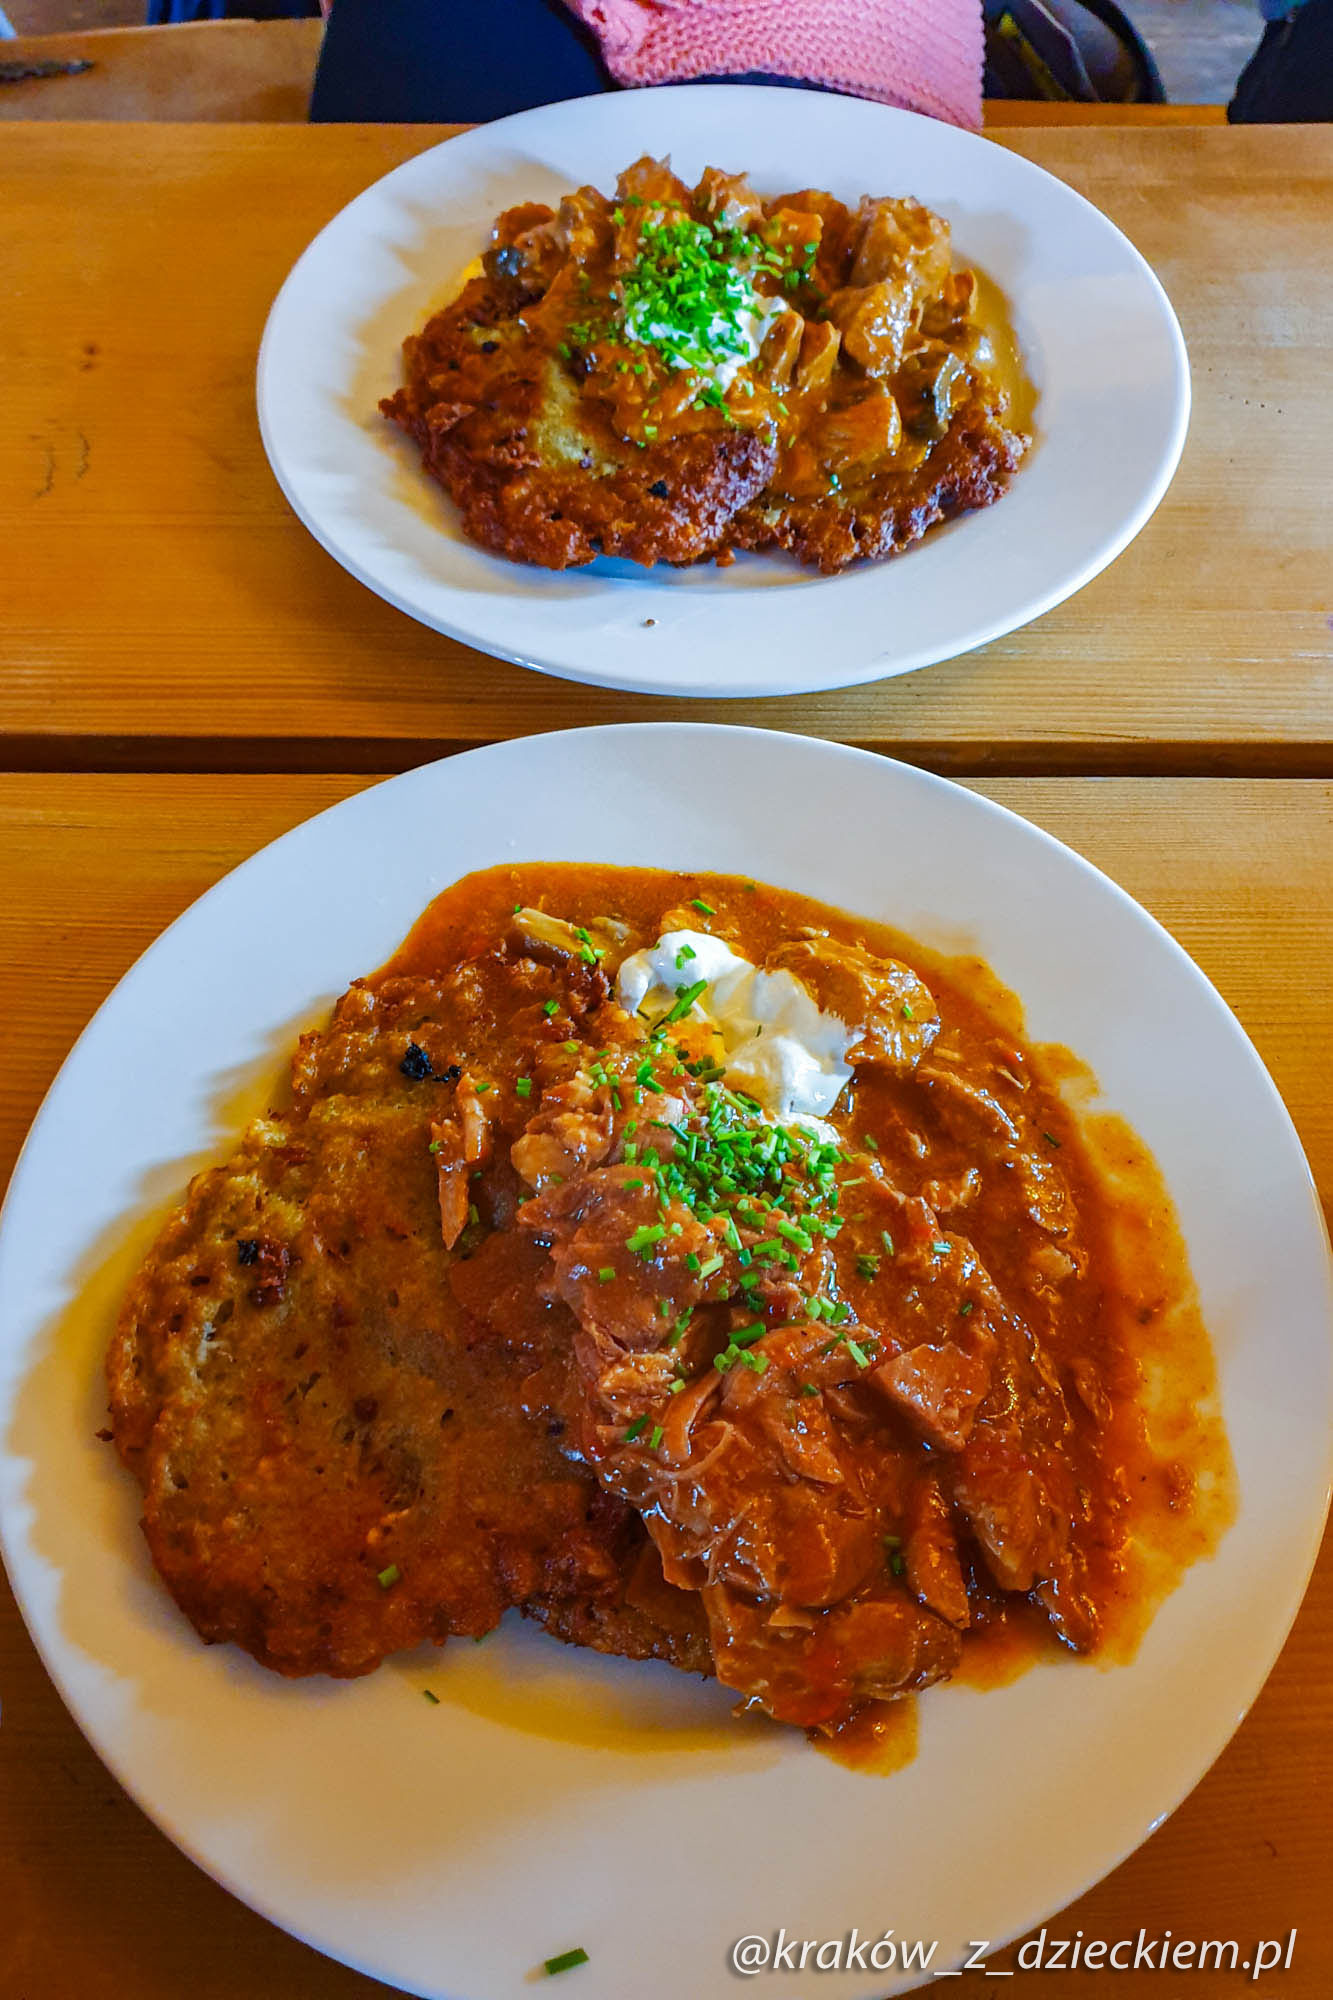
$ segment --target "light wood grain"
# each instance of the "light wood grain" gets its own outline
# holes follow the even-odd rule
[[[152,120],[305,121],[323,30],[321,19],[209,20],[170,26],[122,26],[47,34],[22,34],[5,45],[4,59],[25,62],[86,60],[93,67],[76,75],[35,78],[6,85],[0,93],[0,120]]]
[[[35,2000],[366,2000],[385,1989],[319,1959],[234,1903],[168,1845],[107,1776],[64,1712],[6,1595],[0,1606],[0,1696],[5,1704],[0,1799],[0,1994]],[[0,1174],[5,1174],[56,1065],[103,995],[167,920],[255,847],[358,786],[348,777],[0,776],[0,850],[5,858],[5,893],[0,902],[0,1047]],[[1333,1111],[1327,1086],[1327,1050],[1333,1037],[1333,873],[1328,866],[1333,787],[1317,783],[1045,779],[996,782],[979,787],[1077,846],[1162,918],[1234,1005],[1286,1096],[1326,1199],[1333,1199]],[[1333,1985],[1333,1916],[1326,1897],[1333,1818],[1333,1705],[1326,1666],[1333,1641],[1333,1559],[1326,1553],[1291,1638],[1255,1709],[1196,1792],[1141,1850],[1052,1927],[1053,1935],[1134,1936],[1139,1931],[1251,1941],[1299,1930],[1294,1968],[1270,1989],[1285,2000],[1325,2000]],[[1160,1990],[1148,1976],[1093,1974],[1039,1989],[1089,1999]],[[1192,1974],[1188,1991],[1208,2000],[1251,1989],[1241,1978]]]
[[[0,436],[0,539],[6,576],[0,737],[11,765],[120,764],[392,769],[439,749],[577,722],[701,713],[695,705],[578,688],[487,659],[398,615],[342,572],[293,519],[266,469],[253,416],[253,364],[267,308],[292,261],[313,233],[367,182],[441,135],[425,127],[51,126],[0,127],[0,249],[15,292],[0,331],[8,420]],[[1220,128],[1006,130],[998,141],[1045,165],[1101,205],[1150,258],[1178,307],[1193,357],[1196,406],[1185,462],[1158,516],[1108,573],[1036,624],[978,653],[906,678],[829,696],[715,705],[708,712],[868,743],[958,771],[1328,772],[1333,769],[1333,400],[1325,393],[1333,344],[1333,128]]]
[[[987,100],[983,108],[983,123],[986,131],[1022,127],[1138,127],[1148,129],[1185,125],[1214,125],[1227,123],[1225,105],[1205,103],[1126,104],[999,100]]]

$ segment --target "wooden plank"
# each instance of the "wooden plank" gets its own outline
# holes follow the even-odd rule
[[[1150,129],[1177,125],[1226,124],[1226,106],[1208,103],[1124,104],[1090,104],[1000,99],[986,101],[983,108],[983,124],[986,131],[1023,127],[1135,126]]]
[[[389,610],[320,551],[290,514],[262,459],[253,410],[253,357],[272,295],[307,239],[363,185],[440,135],[432,128],[173,126],[114,126],[0,127],[0,248],[17,294],[0,334],[10,417],[0,441],[0,534],[5,554],[6,673],[0,681],[0,756],[13,767],[255,764],[388,770],[440,749],[568,723],[703,713],[697,705],[579,688],[487,659]],[[1106,209],[1154,263],[1179,309],[1193,356],[1196,409],[1183,467],[1157,518],[1110,571],[1036,624],[975,654],[902,679],[829,695],[710,706],[706,712],[863,742],[959,771],[1323,772],[1333,770],[1333,507],[1328,506],[1333,401],[1321,394],[1333,348],[1333,261],[1326,256],[1327,215],[1333,210],[1333,128],[1202,128],[1006,130],[998,141],[1048,167]]]
[[[94,67],[77,75],[36,78],[10,84],[0,91],[0,120],[152,120],[305,121],[323,30],[322,20],[209,20],[170,26],[108,28],[48,34],[24,34],[4,45],[5,61],[86,60]]]
[[[62,1709],[5,1594],[0,1605],[0,1680],[8,1748],[0,1774],[0,1992],[52,2000],[253,2000],[369,2000],[386,1989],[320,1960],[232,1901],[170,1847],[105,1773]],[[1162,917],[1238,1011],[1286,1096],[1327,1201],[1333,1199],[1333,1111],[1327,1087],[1326,1051],[1333,1042],[1333,873],[1328,866],[1333,787],[1315,782],[1060,780],[996,781],[980,788],[1071,842]],[[0,911],[0,956],[9,973],[0,992],[0,1174],[5,1173],[60,1057],[111,984],[170,918],[256,846],[358,786],[349,777],[50,777],[0,776],[0,844],[8,863]],[[1326,1664],[1333,1641],[1333,1552],[1327,1551],[1276,1672],[1237,1736],[1191,1797],[1138,1853],[1050,1928],[1053,1936],[1104,1937],[1236,1938],[1242,1947],[1299,1930],[1293,1966],[1280,1980],[1284,2000],[1324,2000],[1333,1986],[1333,1917],[1327,1901],[1328,1852],[1333,1829],[1333,1712]],[[1106,1972],[1080,1976],[1076,1988],[1092,2000],[1139,1988]],[[1195,1975],[1190,1990],[1209,2000],[1240,1989],[1232,1977]]]

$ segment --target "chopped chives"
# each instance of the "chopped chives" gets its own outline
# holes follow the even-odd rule
[[[398,1564],[391,1564],[377,1573],[377,1581],[381,1589],[388,1590],[401,1579],[401,1572]]]
[[[431,1690],[427,1688],[422,1690],[423,1697],[430,1705],[440,1705],[440,1698]]]
[[[531,1078],[526,1076],[516,1079],[515,1088],[517,1095],[524,1098],[530,1097],[533,1086]]]
[[[549,1018],[559,1011],[559,1001],[555,999],[551,999],[543,1004],[543,1012]]]
[[[715,909],[700,898],[691,899],[691,906],[707,916],[712,916],[716,914]]]
[[[673,1005],[664,1017],[666,1023],[673,1023],[682,1019],[688,1014],[694,1003],[707,988],[707,979],[700,979],[692,984],[677,990],[677,996]],[[647,1078],[641,1078],[646,1084]]]
[[[660,1447],[664,1433],[663,1426],[659,1424],[654,1426],[649,1438],[649,1449],[655,1451]]]
[[[598,1275],[600,1283],[605,1284],[613,1281],[616,1275],[614,1267],[606,1266],[599,1269]]]
[[[544,1960],[544,1970],[547,1975],[555,1975],[589,1962],[589,1954],[582,1948],[575,1948]]]
[[[646,1413],[635,1419],[626,1429],[624,1433],[624,1440],[631,1443],[640,1435],[647,1425],[648,1419]]]

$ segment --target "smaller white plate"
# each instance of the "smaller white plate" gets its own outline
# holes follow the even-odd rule
[[[362,583],[430,627],[527,666],[599,685],[687,696],[757,696],[830,688],[902,673],[973,649],[1036,618],[1090,581],[1135,537],[1162,498],[1181,454],[1189,412],[1189,375],[1183,339],[1168,300],[1147,264],[1109,220],[1064,184],[1003,147],[939,122],[843,96],[770,87],[705,85],[625,92],[557,104],[481,127],[412,159],[364,192],[328,224],[293,268],[271,312],[259,357],[258,411],[265,448],[286,498],[321,544]],[[609,190],[620,170],[643,153],[666,154],[690,182],[709,164],[746,172],[761,192],[817,185],[852,203],[863,194],[912,194],[950,220],[958,262],[980,268],[1003,292],[1037,400],[1035,443],[1009,492],[995,506],[937,529],[901,558],[823,578],[784,557],[743,556],[732,566],[640,569],[611,559],[559,574],[509,562],[464,540],[453,504],[420,468],[415,445],[377,414],[377,401],[401,384],[401,341],[456,291],[459,275],[484,247],[495,215],[521,199],[551,200],[586,182]]]

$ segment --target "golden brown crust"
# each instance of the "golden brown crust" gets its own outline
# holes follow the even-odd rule
[[[604,553],[648,566],[660,561],[687,565],[723,548],[736,513],[763,492],[777,460],[772,440],[742,429],[697,429],[673,435],[643,450],[628,445],[566,389],[553,358],[529,351],[512,317],[525,297],[521,289],[479,279],[405,344],[408,382],[379,408],[417,441],[424,466],[459,506],[468,538],[508,558],[554,569],[585,565]],[[504,336],[488,355],[477,338],[479,328]]]
[[[591,1631],[604,1649],[674,1657],[674,1641],[626,1602],[622,1572],[632,1571],[645,1538],[640,1522],[562,1454],[556,1434],[527,1416],[517,1384],[528,1367],[453,1303],[429,1132],[458,1100],[454,1054],[485,1047],[518,1003],[559,989],[549,968],[484,961],[438,980],[397,978],[349,990],[326,1031],[304,1038],[294,1066],[295,1105],[255,1125],[229,1164],[198,1176],[144,1264],[125,1302],[107,1360],[113,1439],[143,1488],[143,1528],[158,1572],[204,1640],[235,1642],[282,1675],[363,1675],[389,1653],[453,1634],[482,1635],[529,1596],[552,1629]]]
[[[958,412],[947,435],[921,464],[900,474],[885,475],[860,496],[838,493],[821,500],[773,506],[765,497],[740,511],[730,536],[733,547],[754,550],[782,548],[831,575],[859,559],[882,559],[900,553],[938,523],[992,504],[1006,489],[1026,450],[1027,439],[1004,426],[980,397]]]

